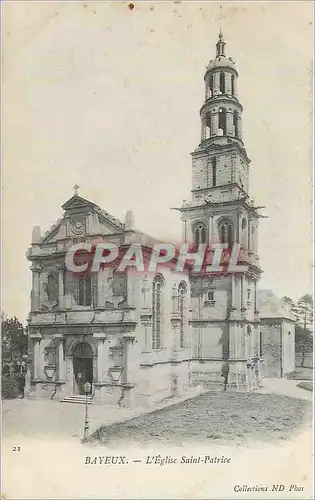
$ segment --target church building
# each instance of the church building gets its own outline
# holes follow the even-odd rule
[[[109,241],[124,249],[135,242],[149,251],[158,240],[136,230],[132,213],[127,211],[125,221],[121,222],[92,202],[81,197],[77,192],[63,205],[64,215],[44,236],[39,227],[35,225],[27,258],[31,263],[32,278],[31,309],[29,316],[29,379],[26,389],[29,398],[48,398],[63,401],[76,401],[83,397],[85,381],[91,384],[90,396],[95,402],[121,405],[150,404],[175,395],[184,395],[190,386],[202,386],[209,389],[247,391],[257,388],[261,377],[261,349],[262,343],[257,298],[258,284],[262,271],[259,264],[257,235],[260,214],[249,194],[249,177],[250,163],[242,137],[242,106],[237,96],[238,74],[234,61],[225,55],[225,42],[220,31],[215,58],[208,63],[205,75],[205,99],[200,111],[201,125],[201,142],[192,155],[192,197],[179,208],[182,222],[182,242],[197,246],[205,243],[211,255],[214,243],[225,244],[228,250],[236,243],[240,244],[242,262],[246,270],[236,273],[223,272],[210,274],[187,271],[177,272],[169,266],[160,266],[157,273],[142,273],[129,266],[122,272],[114,265],[89,274],[82,275],[69,272],[65,265],[65,253],[76,243]]]

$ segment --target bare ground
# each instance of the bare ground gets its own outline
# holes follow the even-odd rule
[[[225,443],[244,444],[253,441],[288,440],[311,423],[312,405],[310,401],[297,399],[276,394],[241,393],[215,393],[211,392],[164,409],[123,422],[99,428],[91,437],[92,441],[112,445],[137,442],[150,444],[154,441],[171,444],[180,444],[188,441],[201,442],[208,440]]]

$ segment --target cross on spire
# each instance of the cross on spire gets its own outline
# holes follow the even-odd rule
[[[78,194],[78,190],[80,186],[76,184],[73,186],[74,194],[76,197]]]
[[[220,4],[219,11],[219,29],[220,35],[224,36],[222,34],[222,16],[223,18],[222,13],[222,4]]]
[[[222,12],[222,4],[220,4],[219,11],[218,21],[219,27],[219,34],[218,41],[216,45],[216,57],[225,56],[225,44],[222,31],[222,21],[223,17]]]

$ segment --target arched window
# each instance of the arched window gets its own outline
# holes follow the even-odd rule
[[[235,95],[235,77],[233,74],[231,77],[231,92],[234,97]]]
[[[48,344],[44,349],[44,361],[45,365],[56,365],[56,354],[57,350],[56,341],[53,339],[51,339],[51,340]]]
[[[153,281],[152,306],[152,349],[160,349],[162,345],[163,325],[163,278],[158,274]]]
[[[224,72],[220,72],[220,91],[223,95],[225,92],[225,76]]]
[[[212,167],[212,184],[214,188],[216,185],[216,159],[215,157],[211,159]]]
[[[214,291],[209,291],[211,292],[208,292],[207,296],[207,300],[210,301],[214,301]]]
[[[210,96],[211,98],[213,95],[213,88],[214,80],[213,75],[211,75],[209,80]]]
[[[222,134],[225,135],[226,135],[226,109],[224,108],[219,108],[219,129],[222,130]]]
[[[179,344],[180,348],[184,348],[185,346],[185,309],[186,303],[187,289],[186,284],[185,282],[181,282],[179,286],[178,293],[179,306],[180,326],[180,340]]]
[[[227,243],[230,245],[234,244],[233,243],[233,226],[232,222],[228,219],[224,219],[226,220],[221,221],[219,225],[219,232],[220,242],[223,243]]]
[[[200,223],[196,225],[194,231],[194,240],[196,245],[202,244],[206,242],[206,229],[204,224],[202,223]]]
[[[78,358],[91,358],[93,357],[93,353],[92,348],[87,342],[80,342],[75,345],[75,346],[72,353],[73,357]]]
[[[81,305],[86,306],[90,306],[92,302],[92,282],[91,275],[87,275],[83,276],[79,276],[78,289],[78,304]]]
[[[233,115],[233,119],[234,133],[236,138],[239,138],[239,123],[238,125],[239,114],[237,110],[234,110]]]

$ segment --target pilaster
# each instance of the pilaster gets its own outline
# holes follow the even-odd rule
[[[40,310],[40,279],[41,265],[37,263],[33,263],[31,267],[32,275],[32,311],[36,311]]]
[[[101,332],[99,333],[95,333],[93,334],[93,338],[95,339],[97,346],[97,383],[101,383],[105,381],[105,376],[106,370],[108,363],[108,348],[106,353],[105,346],[106,334]]]
[[[66,363],[64,355],[64,342],[65,338],[63,334],[54,334],[54,338],[57,343],[57,362],[56,385],[56,393],[54,399],[61,400],[64,398],[65,394],[64,392],[66,380]]]
[[[58,296],[59,308],[63,308],[64,304],[64,269],[65,269],[63,265],[59,265],[58,267],[57,265],[58,273]]]

